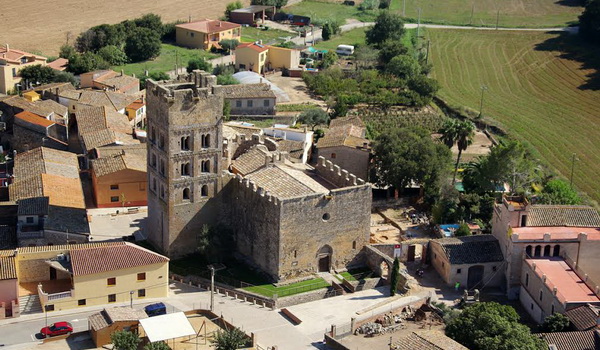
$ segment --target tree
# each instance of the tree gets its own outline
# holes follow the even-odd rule
[[[61,72],[57,72],[53,81],[54,82],[68,82],[72,84],[73,86],[77,87],[79,84],[73,73],[63,71]]]
[[[539,202],[543,204],[576,205],[581,203],[581,199],[576,191],[565,181],[561,179],[555,179],[549,181],[544,187],[540,196]]]
[[[134,333],[127,331],[116,331],[111,334],[111,341],[114,345],[114,350],[137,350],[138,345],[142,339],[139,339],[138,335]]]
[[[194,58],[188,61],[187,70],[188,74],[195,70],[202,70],[208,72],[212,72],[212,67],[211,63],[206,60],[202,57],[198,58]]]
[[[375,65],[378,58],[379,52],[375,49],[374,49],[369,46],[364,45],[357,48],[354,53],[354,57],[356,68],[359,69],[371,68]]]
[[[579,34],[585,39],[593,43],[600,45],[600,0],[590,0],[579,18]]]
[[[333,34],[333,30],[331,25],[329,22],[325,22],[322,28],[322,39],[325,41],[329,41]]]
[[[166,343],[162,341],[158,341],[158,342],[149,343],[144,346],[144,350],[170,350],[170,348]]]
[[[329,120],[329,116],[325,111],[320,108],[313,108],[305,110],[301,113],[298,119],[299,122],[311,126],[313,131],[317,125],[327,124]]]
[[[222,85],[235,85],[241,83],[231,74],[222,74],[217,76],[217,84]]]
[[[227,20],[230,20],[230,15],[232,11],[243,8],[243,5],[240,0],[233,2],[227,4],[225,12],[225,16]]]
[[[142,16],[133,20],[135,24],[138,28],[146,28],[156,33],[160,39],[162,37],[164,30],[161,18],[159,15],[151,13]]]
[[[547,348],[541,339],[532,335],[529,329],[524,325],[519,323],[519,316],[514,309],[510,306],[501,305],[495,302],[481,302],[469,306],[461,312],[461,314],[449,322],[446,327],[446,335],[472,350],[541,350]]]
[[[378,45],[380,50],[379,51],[379,60],[382,65],[386,65],[395,57],[400,55],[404,55],[408,54],[408,49],[401,41],[393,40],[386,40]]]
[[[554,314],[546,317],[543,324],[542,324],[541,328],[543,332],[560,332],[568,330],[569,326],[570,326],[570,322],[569,318],[564,315],[559,313]]]
[[[226,52],[228,54],[233,50],[240,44],[238,40],[234,39],[226,39],[221,41],[220,40],[219,44]]]
[[[402,189],[414,183],[439,188],[441,176],[448,170],[451,159],[450,151],[442,145],[433,141],[428,131],[418,128],[393,128],[382,133],[375,138],[373,147],[374,159],[374,164],[378,177],[377,182],[383,186],[393,186],[398,189]]]
[[[416,76],[420,73],[421,68],[419,64],[412,56],[408,55],[400,55],[395,57],[387,64],[386,69],[387,72],[401,79],[408,80]]]
[[[223,110],[223,118],[225,121],[229,121],[231,113],[231,104],[229,100],[228,99],[224,99]]]
[[[136,28],[127,38],[125,42],[125,52],[128,58],[133,62],[138,62],[150,59],[156,57],[160,54],[161,48],[160,34],[159,34],[148,28],[140,27],[142,28]]]
[[[330,50],[323,55],[323,58],[320,63],[320,68],[322,69],[326,69],[330,67],[336,63],[338,59],[338,55],[333,51]]]
[[[77,55],[77,52],[73,46],[65,44],[60,47],[59,56],[59,57],[64,58],[68,60],[70,60],[75,56]]]
[[[26,81],[26,86],[33,85],[46,84],[54,81],[56,75],[56,71],[50,67],[46,66],[38,65],[31,65],[25,67],[19,71],[20,76]]]
[[[100,69],[106,69],[110,68],[110,64],[98,55],[92,52],[84,52],[84,53],[76,55],[69,60],[68,69],[71,72],[77,75],[83,73],[92,71]]]
[[[457,237],[465,236],[469,236],[472,235],[471,231],[468,225],[469,224],[463,223],[460,224],[458,229],[455,231],[454,235]]]
[[[127,56],[123,50],[116,46],[112,45],[108,45],[98,50],[98,55],[111,65],[116,66],[126,64],[128,59]]]
[[[420,95],[425,98],[430,98],[434,97],[437,92],[440,88],[438,81],[432,78],[430,78],[423,74],[419,74],[408,81],[408,88],[416,92]]]
[[[257,5],[274,6],[278,8],[279,8],[283,7],[287,5],[288,0],[251,0],[251,5]]]
[[[393,40],[397,41],[401,39],[405,32],[404,23],[399,15],[391,13],[387,11],[381,11],[376,20],[375,25],[366,31],[366,40],[368,44],[377,45],[388,40]]]
[[[211,340],[211,344],[215,346],[215,350],[236,350],[241,347],[245,345],[247,341],[247,337],[245,333],[238,328],[235,327],[224,331],[217,331],[215,335],[213,340]]]
[[[444,124],[440,132],[442,135],[441,139],[444,144],[450,148],[456,143],[458,148],[458,152],[452,183],[455,183],[457,171],[462,153],[472,142],[474,136],[475,126],[473,123],[467,120],[463,121],[458,121],[454,119],[448,119]]]
[[[390,296],[395,296],[399,279],[399,261],[397,257],[394,260],[392,270],[390,276]]]

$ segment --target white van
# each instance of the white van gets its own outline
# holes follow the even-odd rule
[[[338,45],[336,52],[339,55],[352,55],[354,52],[354,46],[350,45]]]

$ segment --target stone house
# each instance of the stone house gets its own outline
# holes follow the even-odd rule
[[[492,234],[497,238],[506,261],[503,273],[507,284],[506,288],[509,298],[518,299],[522,278],[521,273],[524,259],[542,257],[560,257],[575,262],[578,268],[578,274],[588,274],[592,280],[600,281],[600,257],[597,253],[600,248],[600,215],[595,209],[585,206],[543,205],[532,204],[522,197],[512,197],[504,196],[502,202],[495,204],[492,222]]]
[[[91,335],[95,345],[99,348],[112,343],[110,335],[114,332],[119,331],[130,331],[136,333],[139,325],[139,320],[149,317],[143,310],[138,310],[127,307],[115,307],[113,308],[106,308],[100,312],[93,314],[88,317],[88,322]]]
[[[521,282],[521,289],[519,295],[520,302],[536,323],[542,323],[546,317],[556,313],[562,314],[571,309],[588,304],[600,306],[600,300],[597,286],[592,286],[596,291],[592,290],[589,283],[578,276],[575,268],[559,257],[525,259],[522,265]]]
[[[179,24],[175,25],[176,33],[176,43],[182,46],[206,50],[209,50],[214,47],[220,49],[219,41],[230,39],[241,41],[241,25],[225,21],[205,19],[205,20]]]
[[[123,71],[119,73],[111,70],[100,70],[80,74],[80,88],[92,88],[101,90],[132,94],[140,92],[140,81],[134,76],[125,75]]]
[[[503,265],[504,258],[497,240],[492,235],[478,235],[474,236],[454,237],[431,240],[429,244],[429,254],[432,265],[448,286],[453,286],[458,282],[462,288],[474,289],[472,288],[481,289],[484,287],[499,287],[502,283],[502,274],[499,272]]]
[[[248,139],[242,134],[224,137],[222,118],[223,97],[214,92],[215,76],[201,71],[195,71],[184,80],[165,82],[148,81],[147,96],[149,137],[148,142],[148,176],[149,180],[148,203],[148,239],[169,256],[180,256],[193,252],[197,244],[197,233],[205,224],[226,226],[233,231],[237,254],[255,266],[259,267],[274,280],[284,280],[320,271],[326,271],[362,264],[361,250],[368,243],[370,219],[371,191],[369,184],[323,158],[314,168],[289,161],[286,153],[277,150],[276,143],[254,134]],[[243,150],[224,148],[224,141]]]
[[[369,180],[369,175],[370,153],[371,152],[370,141],[365,138],[366,131],[366,127],[362,121],[358,116],[349,116],[351,117],[337,118],[331,121],[329,128],[324,137],[319,140],[316,145],[317,151],[317,155],[326,159],[336,164],[354,174],[364,180]]]
[[[46,66],[47,58],[41,56],[10,48],[8,44],[3,47],[0,47],[0,93],[6,94],[10,91],[24,90],[26,88],[20,85],[22,80],[19,74],[20,70],[28,66],[37,65]]]
[[[223,97],[230,105],[231,111],[231,115],[276,115],[276,96],[268,84],[262,83],[257,84],[241,84],[218,86],[214,86],[214,93]]]
[[[23,111],[15,115],[13,130],[13,148],[18,152],[23,152],[42,146],[65,151],[68,149],[67,130],[65,126],[52,121],[40,116],[27,111]]]

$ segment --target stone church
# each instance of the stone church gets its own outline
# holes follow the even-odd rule
[[[362,250],[369,240],[371,189],[369,184],[321,157],[314,167],[290,160],[287,153],[278,150],[275,142],[257,135],[236,134],[222,124],[223,97],[215,87],[216,76],[201,71],[194,71],[189,75],[173,81],[159,82],[148,80],[147,87],[148,155],[148,239],[170,257],[179,257],[196,251],[198,234],[203,225],[223,224],[233,231],[237,253],[277,281],[294,278],[313,273],[363,264]]]

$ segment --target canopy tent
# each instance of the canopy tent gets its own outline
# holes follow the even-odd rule
[[[241,71],[232,75],[237,80],[242,84],[250,84],[265,83],[269,85],[271,89],[275,94],[277,99],[277,103],[284,102],[289,102],[290,100],[289,95],[280,88],[257,73],[250,71]]]
[[[196,333],[183,311],[178,313],[174,313],[151,317],[140,320],[140,323],[151,343],[154,342],[178,338],[186,336],[195,335]]]

